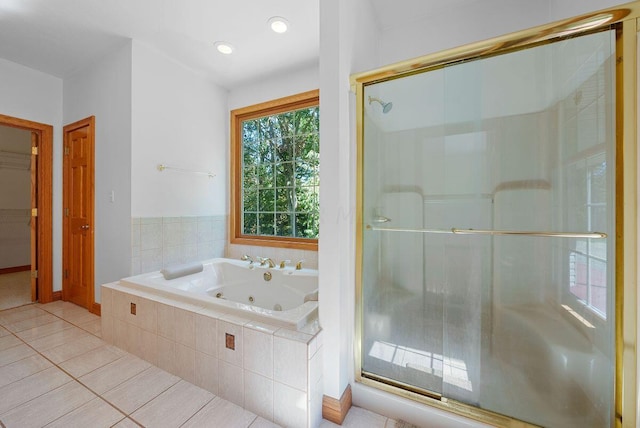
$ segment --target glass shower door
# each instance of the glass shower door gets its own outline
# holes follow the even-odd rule
[[[456,63],[442,68],[365,86],[363,191],[362,290],[362,375],[437,399],[443,398],[538,425],[560,427],[604,427],[613,422],[615,245],[615,30],[607,30],[477,60]]]

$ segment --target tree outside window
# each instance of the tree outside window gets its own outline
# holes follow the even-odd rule
[[[233,190],[232,195],[232,243],[238,243],[296,248],[316,249],[319,232],[319,121],[318,90],[270,102],[232,111]]]

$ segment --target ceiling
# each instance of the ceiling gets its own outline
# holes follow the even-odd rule
[[[319,0],[178,0],[0,0],[0,57],[61,78],[65,78],[130,39],[135,39],[154,47],[193,69],[209,76],[217,83],[230,89],[246,81],[253,81],[277,72],[319,64]],[[268,29],[267,20],[273,16],[283,16],[290,22],[290,31],[284,34],[277,34]],[[218,53],[212,43],[219,40],[227,41],[235,47],[235,52],[228,56]]]
[[[0,0],[0,57],[64,79],[131,39],[148,44],[196,71],[203,73],[222,86],[231,89],[243,83],[255,81],[282,71],[312,66],[319,63],[319,0],[54,0]],[[445,13],[452,8],[468,6],[483,0],[369,0],[379,27],[384,31],[436,13]],[[290,22],[290,31],[284,34],[277,34],[268,29],[267,20],[273,16],[282,16]],[[235,52],[228,56],[218,53],[213,44],[221,39],[235,46]]]

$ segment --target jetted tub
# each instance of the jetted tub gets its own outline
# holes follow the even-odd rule
[[[283,269],[269,267],[231,259],[217,258],[202,262],[204,271],[170,280],[166,280],[161,272],[157,271],[121,279],[117,284],[122,287],[135,289],[190,303],[246,318],[274,325],[298,329],[318,318],[317,290],[318,286],[318,271],[310,269],[296,270],[290,267]]]

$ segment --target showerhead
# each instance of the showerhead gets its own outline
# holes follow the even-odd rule
[[[385,102],[378,98],[369,96],[368,99],[369,99],[369,103],[370,105],[373,101],[377,102],[382,106],[382,110],[384,114],[388,113],[392,109],[393,105],[392,102]]]

